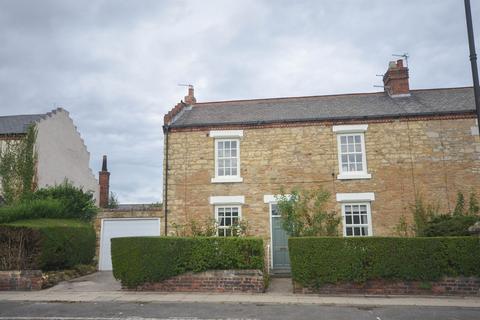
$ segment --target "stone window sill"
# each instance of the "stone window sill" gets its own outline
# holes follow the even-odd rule
[[[243,182],[243,178],[239,177],[216,177],[211,179],[211,183],[236,183]]]
[[[349,174],[342,173],[337,175],[337,179],[340,180],[347,180],[364,179],[371,179],[371,174],[365,173],[363,173]]]

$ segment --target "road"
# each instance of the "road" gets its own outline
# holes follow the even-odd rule
[[[113,302],[79,303],[10,302],[0,301],[0,320],[12,319],[21,320],[31,319],[38,320],[86,320],[131,319],[141,320],[145,319],[206,320],[248,320],[252,319],[265,320],[293,319],[298,320],[328,320],[361,320],[365,319],[374,320],[412,320],[419,319],[423,320],[462,319],[480,319],[480,309],[476,308],[426,307],[402,307],[398,306],[372,307],[355,307],[333,306],[273,304],[250,304],[216,303],[139,303]]]

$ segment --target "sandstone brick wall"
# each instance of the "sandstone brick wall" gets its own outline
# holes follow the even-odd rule
[[[128,209],[122,208],[109,209],[103,208],[101,210],[98,214],[94,222],[94,226],[96,233],[97,242],[96,251],[96,256],[98,261],[100,247],[100,243],[101,223],[102,219],[111,218],[145,218],[154,217],[163,218],[163,211],[161,207],[144,206],[140,205],[135,205]]]
[[[299,284],[294,282],[294,293],[307,294],[367,294],[390,295],[399,295],[412,294],[419,295],[423,294],[430,295],[445,295],[480,296],[480,279],[473,277],[448,277],[437,281],[430,282],[412,281],[398,281],[376,280],[371,280],[361,284],[349,283],[333,284],[329,284],[316,288],[304,288]]]
[[[198,273],[191,272],[170,278],[164,281],[155,283],[148,283],[135,289],[139,291],[155,291],[178,292],[231,292],[254,293],[261,293],[265,291],[262,271],[256,270],[215,270]]]
[[[335,201],[335,193],[374,192],[376,200],[371,203],[374,236],[386,236],[394,234],[394,228],[402,214],[411,220],[409,206],[413,203],[416,193],[421,193],[427,201],[438,202],[443,211],[454,209],[457,190],[467,194],[472,190],[480,196],[480,141],[478,135],[472,135],[471,128],[476,125],[473,117],[460,119],[397,120],[378,122],[364,122],[369,124],[365,137],[367,165],[372,178],[367,180],[339,180],[335,177],[339,173],[336,136],[332,131],[332,124],[260,128],[244,128],[244,135],[240,143],[240,162],[242,183],[210,183],[214,173],[214,139],[208,136],[210,128],[193,131],[179,131],[169,133],[168,216],[169,231],[173,231],[171,223],[184,224],[191,219],[200,220],[214,217],[214,208],[209,203],[209,196],[245,195],[245,203],[242,207],[242,216],[249,222],[250,234],[270,238],[269,206],[263,202],[263,195],[278,194],[283,186],[287,191],[293,187],[312,188],[322,187],[332,193],[330,207],[341,213],[341,205]]]
[[[41,290],[43,282],[42,273],[40,270],[23,270],[19,271],[0,271],[0,291],[20,291]]]

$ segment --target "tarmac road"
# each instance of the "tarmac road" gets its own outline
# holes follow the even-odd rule
[[[358,307],[348,306],[305,305],[287,304],[258,304],[218,303],[142,303],[120,302],[89,302],[73,303],[0,301],[0,320],[10,319],[15,320],[97,320],[130,319],[141,320],[150,319],[161,320],[165,319],[174,320],[186,319],[191,320],[204,320],[208,319],[223,320],[267,320],[271,319],[326,320],[361,320],[365,319],[374,320],[412,320],[419,319],[423,320],[462,319],[480,319],[480,308],[439,307],[391,306],[362,306]]]

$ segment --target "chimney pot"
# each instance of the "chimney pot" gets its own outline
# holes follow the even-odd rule
[[[102,171],[108,171],[107,168],[107,156],[105,155],[103,155],[102,167]]]

